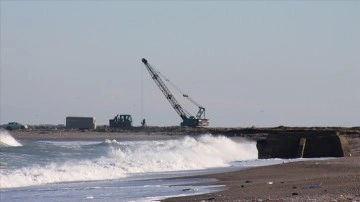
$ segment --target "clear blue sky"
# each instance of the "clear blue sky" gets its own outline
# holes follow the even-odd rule
[[[135,126],[145,117],[149,125],[178,125],[181,121],[150,77],[140,59],[144,57],[174,83],[205,107],[211,126],[258,127],[286,125],[291,126],[360,126],[360,1],[269,1],[194,1],[152,1],[1,1],[1,45],[1,83],[0,122],[18,121],[29,124],[65,124],[65,116],[95,116],[98,124],[108,124],[108,120],[117,114],[132,114]],[[187,110],[195,114],[198,108],[179,98]]]

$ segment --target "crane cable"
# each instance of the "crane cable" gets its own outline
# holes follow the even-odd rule
[[[185,94],[174,84],[166,77],[159,71],[155,68],[152,66],[151,66],[158,75],[160,76],[171,85],[180,93],[181,93],[184,97],[188,95]],[[187,110],[183,108],[183,110],[186,114],[186,115],[190,117],[193,115],[187,111]]]
[[[162,77],[171,85],[181,94],[183,95],[183,97],[187,98],[190,102],[199,107],[203,107],[201,105],[194,100],[188,95],[185,93],[173,83],[159,71],[158,70],[154,68],[156,72],[157,73]]]
[[[143,107],[144,103],[144,83],[143,79],[144,81],[144,75],[143,77],[144,73],[142,72],[144,72],[143,68],[144,69],[142,66],[141,71],[141,118],[144,119],[144,105]]]

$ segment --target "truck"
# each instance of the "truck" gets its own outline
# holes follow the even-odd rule
[[[83,129],[81,130],[88,129],[96,129],[96,119],[93,117],[66,117],[66,129]]]

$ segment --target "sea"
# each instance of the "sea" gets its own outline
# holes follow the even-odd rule
[[[145,138],[128,138],[106,139],[98,141],[49,141],[17,140],[7,131],[0,131],[0,202],[33,201],[156,201],[172,197],[203,194],[220,191],[227,188],[225,186],[216,184],[214,179],[202,176],[209,174],[220,173],[256,167],[284,163],[282,159],[273,159],[261,160],[257,158],[256,142],[240,138],[231,138],[223,136],[207,134],[192,136],[180,136],[172,137],[168,136],[153,138],[149,135]]]

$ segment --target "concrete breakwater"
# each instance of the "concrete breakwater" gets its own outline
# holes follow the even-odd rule
[[[286,134],[271,134],[265,139],[257,141],[257,145],[258,153],[259,158],[303,158],[326,157],[347,157],[351,156],[351,152],[349,144],[347,138],[344,136],[339,134],[339,132],[331,131],[321,132],[317,132],[307,133],[302,132]]]

